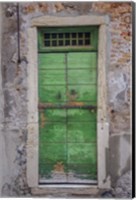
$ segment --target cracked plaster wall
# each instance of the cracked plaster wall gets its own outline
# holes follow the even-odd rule
[[[107,163],[111,177],[113,187],[115,187],[118,178],[131,169],[130,160],[131,162],[130,149],[131,144],[130,133],[130,115],[131,93],[131,86],[130,82],[131,72],[131,56],[132,34],[132,18],[131,20],[132,7],[131,3],[99,3],[93,3],[89,2],[85,3],[65,2],[66,3],[54,2],[40,2],[36,3],[19,3],[20,19],[20,46],[21,60],[19,64],[18,61],[17,25],[17,10],[16,3],[2,3],[2,44],[2,61],[1,65],[2,77],[2,91],[4,95],[4,105],[1,107],[4,111],[4,120],[2,120],[2,131],[1,135],[3,143],[2,147],[3,153],[2,190],[2,196],[30,196],[30,189],[27,185],[26,174],[26,152],[27,130],[27,94],[27,63],[28,65],[27,54],[28,49],[27,42],[27,30],[30,26],[31,19],[35,17],[46,15],[57,16],[74,16],[94,14],[103,15],[108,15],[110,18],[109,31],[110,35],[109,39],[110,47],[109,57],[110,63],[107,70],[108,100],[108,111],[110,126],[110,138],[109,161]],[[127,152],[124,155],[124,150]],[[1,114],[0,121],[2,118]]]

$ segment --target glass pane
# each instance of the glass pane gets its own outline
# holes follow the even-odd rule
[[[63,38],[64,36],[64,34],[63,33],[59,33],[59,38]]]
[[[49,84],[47,85],[58,84],[65,84],[65,71],[63,70],[40,70],[39,73],[39,84],[45,84],[43,85]]]
[[[83,37],[83,33],[78,33],[78,37],[81,38]]]
[[[85,164],[87,163],[92,165],[96,163],[96,157],[97,159],[96,152],[96,144],[90,143],[92,144],[89,144],[85,143],[87,144],[82,143],[81,145],[81,143],[77,144],[75,143],[71,144],[73,143],[68,143],[68,163],[81,163]]]
[[[53,37],[51,38],[56,39],[57,37],[57,35],[58,34],[54,33],[50,35]]]
[[[52,46],[57,46],[57,41],[53,40],[52,42]]]
[[[97,54],[95,53],[89,53],[91,52],[87,53],[81,52],[79,53],[68,53],[68,68],[79,68],[77,69],[82,68],[96,68],[96,64],[97,58],[96,60]]]
[[[89,109],[85,110],[81,109],[68,109],[67,114],[68,118],[68,122],[80,122],[84,121],[89,122],[95,122],[96,120],[96,112],[93,110]]]
[[[89,45],[90,44],[90,40],[85,40],[85,45]]]
[[[44,102],[55,103],[59,102],[58,103],[66,101],[66,94],[65,96],[66,91],[66,87],[64,86],[47,86],[41,85],[39,88],[39,98],[40,102]]]
[[[90,101],[89,105],[90,103],[92,105],[97,104],[92,102],[96,102],[97,96],[96,85],[69,85],[68,87],[68,91],[69,91],[68,95],[67,95],[69,100],[72,101],[82,101],[80,102]],[[75,93],[74,95],[72,91],[75,91]]]
[[[70,38],[70,33],[65,33],[65,38]]]
[[[85,38],[90,38],[90,33],[88,32],[86,33],[85,34]]]
[[[59,46],[63,46],[64,45],[64,41],[63,40],[59,40]]]
[[[45,39],[50,39],[50,34],[49,33],[45,33],[44,36]]]
[[[96,123],[94,122],[95,123],[91,122],[89,123],[83,122],[77,122],[73,123],[68,123],[68,142],[79,143],[79,142],[83,143],[90,142],[96,142]]]
[[[76,45],[76,40],[72,40],[72,45]]]
[[[68,72],[68,83],[71,84],[83,84],[96,83],[96,78],[97,74],[96,73],[96,69],[92,68],[93,69],[83,69],[77,70],[79,69],[75,70],[69,69]]]
[[[47,54],[49,53],[44,54],[46,53],[42,54],[44,53],[39,53],[38,55],[39,65],[39,69],[46,69],[44,68],[49,69],[53,69],[51,68],[55,69],[59,69],[57,68],[64,69],[65,67],[65,55],[60,53],[55,53]]]
[[[78,33],[72,33],[72,38],[76,38],[77,34]]]
[[[44,44],[47,48],[48,47],[51,45],[51,42],[47,40],[44,42]]]
[[[66,127],[65,123],[53,122],[55,123],[49,123],[45,121],[45,124],[43,121],[41,121],[40,126],[40,131],[39,129],[40,135],[40,141],[44,144],[45,144],[46,147],[47,143],[62,143],[66,141]],[[44,123],[44,127],[43,128],[43,123]]]
[[[65,43],[66,46],[70,45],[70,41],[68,40],[66,40]]]
[[[78,43],[78,45],[83,45],[83,40],[79,40]]]

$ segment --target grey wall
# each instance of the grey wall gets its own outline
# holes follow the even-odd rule
[[[53,2],[41,2],[36,3],[19,3],[20,27],[20,47],[21,59],[18,63],[18,49],[17,14],[17,3],[2,3],[2,23],[0,27],[2,31],[2,44],[0,45],[2,49],[1,54],[2,59],[0,73],[0,124],[1,122],[0,130],[1,154],[2,165],[0,169],[1,174],[0,179],[2,190],[2,195],[7,196],[30,196],[30,189],[27,184],[26,175],[26,152],[27,130],[27,86],[27,65],[29,61],[27,58],[28,45],[27,40],[27,30],[30,26],[30,22],[32,18],[45,15],[60,16],[73,16],[94,14],[103,15],[107,15],[110,17],[109,32],[109,43],[110,47],[109,58],[110,64],[107,70],[108,100],[108,110],[110,125],[110,142],[109,140],[110,150],[107,154],[107,167],[111,176],[112,186],[116,187],[117,182],[120,177],[131,170],[131,160],[130,115],[131,93],[130,77],[131,73],[131,56],[132,34],[132,27],[131,18],[132,6],[128,3],[82,3],[67,2],[63,3]]]

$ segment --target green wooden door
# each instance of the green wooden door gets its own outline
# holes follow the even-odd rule
[[[39,167],[40,181],[47,183],[90,183],[97,179],[97,161],[96,120],[97,114],[96,110],[97,98],[97,72],[96,68],[97,64],[97,52],[65,52],[63,53],[39,53]]]

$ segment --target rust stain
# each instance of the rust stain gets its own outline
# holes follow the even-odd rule
[[[85,104],[83,102],[79,102],[71,101],[73,102],[69,102],[68,105],[73,106],[83,106]]]
[[[64,5],[63,7],[62,3],[58,2],[59,3],[55,3],[55,7],[58,12],[64,10]]]
[[[16,72],[16,76],[18,76],[20,74],[21,70],[19,65],[17,65]]]
[[[38,5],[39,8],[42,12],[47,11],[48,11],[48,5],[45,3],[40,2]]]
[[[27,13],[31,13],[35,11],[35,5],[31,4],[30,4],[24,7],[24,13],[29,14]]]
[[[68,97],[70,101],[75,101],[78,96],[76,91],[75,90],[71,90],[71,91],[67,93],[67,97]]]
[[[39,109],[43,109],[50,106],[54,106],[53,105],[52,103],[45,103],[47,104],[43,103],[39,103],[38,106]]]
[[[60,172],[64,172],[64,166],[62,162],[57,162],[54,166],[54,171]]]
[[[46,120],[44,113],[42,112],[40,115],[41,123],[40,127],[43,128],[44,128]]]

